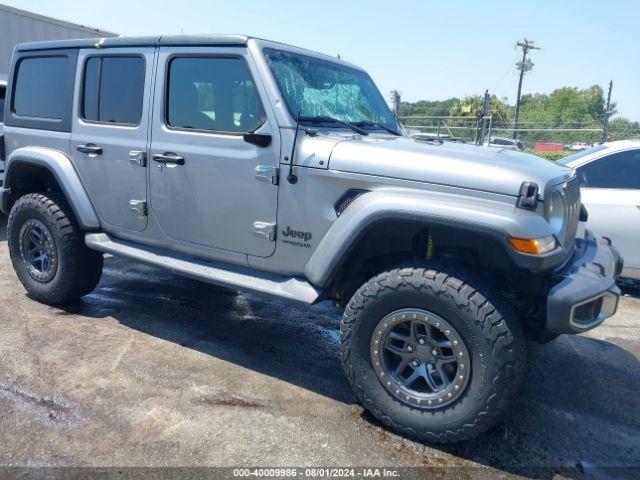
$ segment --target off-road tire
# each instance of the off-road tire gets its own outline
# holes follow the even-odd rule
[[[46,304],[59,305],[71,302],[91,292],[99,282],[103,265],[103,255],[88,248],[84,242],[84,235],[74,217],[73,213],[64,196],[58,193],[33,193],[22,196],[12,207],[8,222],[8,244],[12,263],[19,279],[32,298]],[[57,265],[52,278],[46,281],[39,281],[30,274],[21,252],[21,230],[24,224],[33,219],[43,223],[51,233],[57,254]]]
[[[521,330],[508,304],[503,303],[487,283],[456,270],[454,266],[436,266],[423,268],[402,268],[386,271],[368,281],[354,294],[344,313],[341,325],[341,346],[342,362],[346,375],[363,407],[385,425],[404,435],[427,442],[452,443],[471,439],[490,429],[505,412],[519,386],[524,359],[524,347]],[[371,352],[371,343],[377,324],[388,314],[402,308],[420,308],[437,314],[456,329],[466,344],[471,360],[471,375],[464,391],[454,402],[441,407],[423,408],[399,400],[384,387],[374,368]]]

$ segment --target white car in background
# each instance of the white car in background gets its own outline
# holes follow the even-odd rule
[[[640,140],[624,140],[601,144],[562,159],[559,162],[576,169],[581,183],[581,198],[588,212],[587,228],[597,234],[610,238],[624,259],[624,268],[622,276],[640,281]]]
[[[574,142],[566,147],[568,150],[573,151],[581,151],[589,148],[593,146],[592,145],[582,142]]]

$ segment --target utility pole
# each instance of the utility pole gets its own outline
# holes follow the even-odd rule
[[[397,119],[400,114],[401,95],[399,91],[397,90],[392,90],[391,93],[391,100],[393,107],[394,114],[396,118]]]
[[[601,139],[601,143],[607,142],[608,138],[609,132],[608,132],[609,118],[611,114],[610,110],[610,106],[613,81],[612,83],[612,79],[609,84],[608,94],[607,99],[606,106],[604,114],[603,123],[603,130]]]
[[[486,134],[486,126],[487,116],[489,115],[490,107],[490,96],[487,89],[485,92],[481,111],[478,114],[478,120],[480,124],[480,135],[476,134],[476,145],[482,145],[484,141]]]
[[[531,70],[534,65],[529,58],[527,61],[527,55],[530,50],[539,50],[539,47],[534,46],[535,42],[525,39],[522,41],[518,41],[515,48],[522,48],[523,53],[521,62],[516,63],[517,67],[520,71],[519,81],[516,102],[515,117],[513,138],[517,140],[518,132],[518,125],[520,105],[522,86],[524,73]]]

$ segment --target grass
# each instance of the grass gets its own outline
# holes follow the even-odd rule
[[[545,158],[549,160],[556,161],[567,156],[573,152],[561,151],[547,151],[537,152],[532,149],[526,149],[527,153],[529,153]]]

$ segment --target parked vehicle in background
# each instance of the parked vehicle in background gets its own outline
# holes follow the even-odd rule
[[[489,139],[484,141],[483,146],[498,147],[505,149],[517,150],[521,151],[525,149],[525,147],[523,143],[515,139],[504,137],[492,137]]]
[[[4,134],[4,114],[6,91],[7,82],[0,79],[0,187],[2,186],[4,178],[5,159]]]
[[[575,142],[566,146],[566,149],[570,151],[581,151],[586,149],[591,148],[592,145],[584,142]]]
[[[573,169],[522,152],[439,141],[420,141],[403,135],[383,96],[365,71],[342,60],[279,43],[242,36],[173,36],[35,43],[18,46],[12,60],[5,128],[8,159],[0,206],[9,216],[7,236],[12,265],[32,298],[51,305],[74,301],[93,290],[101,275],[104,253],[121,256],[229,288],[257,292],[307,304],[328,300],[343,310],[340,344],[342,366],[358,400],[381,422],[406,435],[438,443],[467,440],[487,430],[506,412],[524,373],[524,337],[545,341],[561,333],[581,333],[596,327],[616,312],[620,291],[614,281],[623,265],[613,245],[588,233],[576,238],[581,209],[579,186]]]
[[[0,124],[3,124],[4,118],[4,111],[6,92],[6,88],[7,84],[6,81],[0,80]]]
[[[558,162],[576,169],[581,186],[582,200],[588,211],[588,227],[599,235],[606,236],[612,240],[625,260],[622,276],[640,280],[640,140],[623,140],[598,145],[562,159]]]

